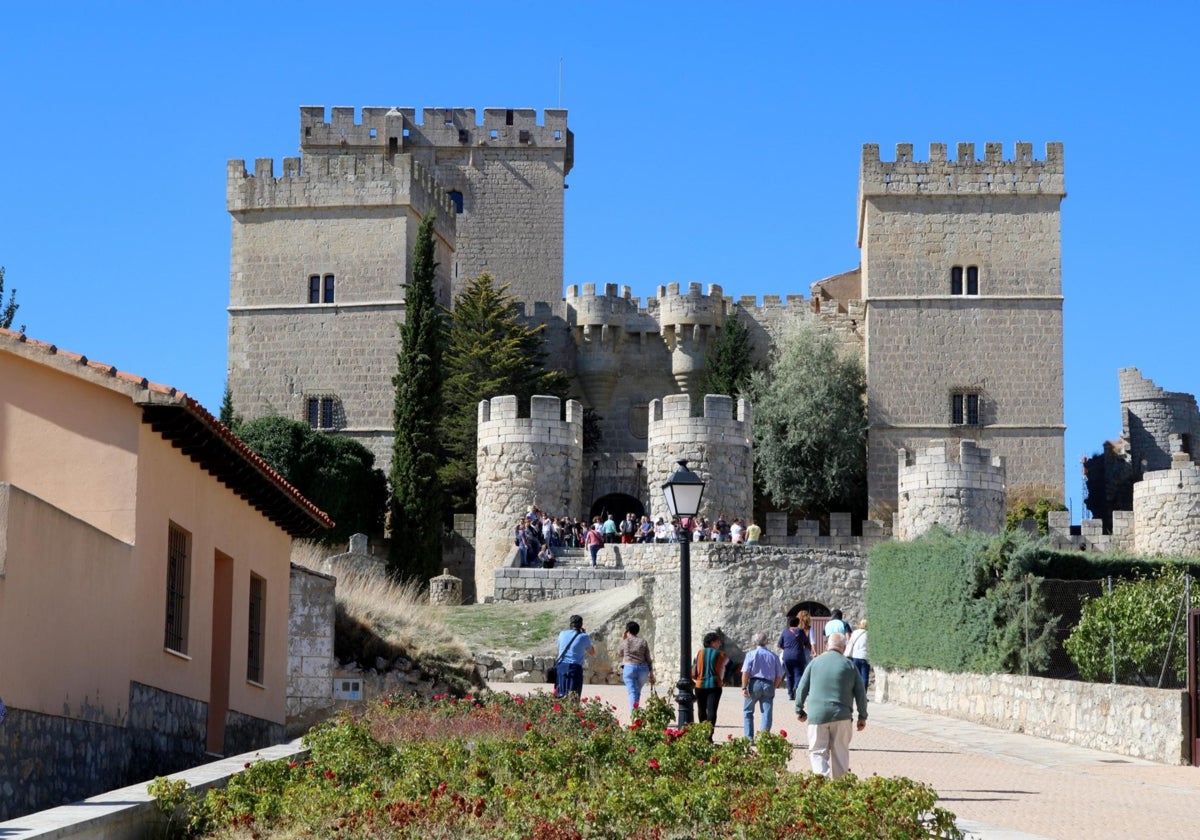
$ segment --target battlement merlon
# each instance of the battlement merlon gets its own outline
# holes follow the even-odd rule
[[[275,177],[273,158],[256,159],[253,174],[248,173],[244,160],[230,160],[227,164],[227,210],[231,213],[255,210],[410,206],[419,216],[436,211],[438,233],[453,243],[455,224],[455,208],[448,195],[438,184],[430,171],[408,154],[391,159],[380,154],[342,154],[337,156],[294,158],[284,158],[281,176]]]
[[[734,409],[734,399],[726,395],[705,394],[703,401],[703,415],[693,418],[691,407],[691,396],[685,393],[670,395],[651,401],[649,409],[649,419],[651,423],[667,421],[707,421],[727,422],[733,424],[749,424],[752,418],[752,406],[747,400],[740,398],[736,400],[736,415]]]
[[[420,147],[456,148],[488,147],[519,148],[535,147],[561,150],[565,155],[564,175],[573,164],[573,135],[567,125],[567,111],[563,109],[544,109],[540,125],[537,110],[525,108],[485,108],[482,123],[477,123],[475,108],[423,108],[419,120],[415,108],[363,107],[358,118],[354,107],[333,107],[327,122],[324,106],[301,106],[300,111],[300,130],[301,148],[305,153],[322,154],[337,150],[382,150],[404,153]]]
[[[543,395],[535,395],[530,398],[530,416],[524,418],[518,417],[518,398],[512,394],[479,401],[477,419],[481,434],[485,425],[492,429],[498,423],[514,426],[523,426],[544,427],[548,424],[562,424],[566,427],[577,427],[581,431],[583,414],[582,404],[575,400],[567,400],[565,406],[558,397]]]
[[[912,143],[896,144],[896,161],[881,161],[879,144],[864,144],[858,190],[858,246],[862,243],[867,198],[886,196],[941,197],[957,195],[1001,196],[1010,195],[1065,197],[1063,143],[1046,142],[1044,160],[1034,160],[1032,152],[1032,143],[1015,143],[1014,159],[1004,159],[1002,143],[986,143],[984,160],[975,159],[975,143],[958,143],[956,160],[948,161],[945,143],[930,143],[929,161],[914,161]]]

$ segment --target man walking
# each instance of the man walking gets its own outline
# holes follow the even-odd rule
[[[742,690],[744,701],[744,733],[746,738],[750,739],[754,738],[754,709],[757,702],[761,709],[761,731],[770,731],[772,724],[773,701],[775,693],[783,678],[783,667],[779,658],[766,647],[768,638],[766,632],[757,632],[753,639],[755,648],[748,653],[742,667]]]
[[[811,766],[814,772],[835,779],[849,771],[849,747],[853,732],[852,726],[853,704],[858,708],[857,731],[865,729],[867,717],[867,701],[866,690],[857,669],[844,655],[846,636],[836,632],[828,637],[826,651],[811,661],[801,678],[796,695],[795,708],[799,722],[806,722]]]

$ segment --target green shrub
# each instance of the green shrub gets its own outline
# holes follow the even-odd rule
[[[482,698],[420,700],[414,697],[392,697],[371,705],[361,717],[345,716],[306,737],[311,756],[303,761],[252,764],[226,786],[192,802],[190,824],[228,837],[247,830],[257,837],[314,836],[416,838],[427,840],[456,837],[555,840],[578,838],[742,838],[752,840],[797,836],[919,838],[961,836],[950,813],[937,807],[933,789],[904,778],[831,779],[785,769],[792,749],[784,736],[764,733],[753,743],[742,738],[712,745],[707,724],[675,729],[672,709],[662,697],[652,697],[626,728],[617,723],[612,707],[593,700],[564,701],[541,693],[528,697],[495,694]]]
[[[1029,573],[1040,563],[1041,546],[1019,532],[993,536],[976,533],[952,536],[936,529],[916,541],[880,543],[871,550],[868,560],[867,612],[871,622],[871,660],[881,665],[905,668],[930,668],[948,672],[1017,673],[1042,669],[1049,660],[1058,619],[1047,614],[1038,579]]]
[[[1131,580],[1118,582],[1109,593],[1088,600],[1083,604],[1081,620],[1064,645],[1068,655],[1078,668],[1083,680],[1108,682],[1112,679],[1115,664],[1116,680],[1121,683],[1158,686],[1165,662],[1169,662],[1165,671],[1182,682],[1186,681],[1186,626],[1179,613],[1187,573],[1180,566],[1168,564],[1152,576],[1138,576]]]

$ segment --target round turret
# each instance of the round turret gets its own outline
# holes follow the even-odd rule
[[[654,401],[650,404],[648,441],[646,466],[652,517],[670,519],[661,488],[674,472],[678,460],[687,459],[689,468],[706,480],[700,513],[714,520],[723,512],[728,518],[752,516],[753,480],[752,413],[750,404],[744,400],[737,400],[735,417],[733,399],[723,395],[705,395],[703,416],[692,417],[691,397],[685,393]]]
[[[1187,453],[1179,452],[1174,455],[1170,469],[1148,472],[1133,488],[1134,552],[1139,555],[1192,556],[1200,553],[1200,468],[1191,462]]]
[[[479,402],[478,418],[475,577],[477,598],[481,601],[494,593],[494,572],[505,562],[514,548],[515,530],[518,520],[535,506],[556,516],[581,516],[582,406],[572,399],[566,403],[564,420],[561,400],[550,396],[532,396],[529,417],[519,417],[516,396],[503,396]]]
[[[899,449],[899,502],[895,537],[901,540],[915,539],[936,525],[951,533],[974,531],[998,534],[1005,526],[1006,507],[1005,465],[1002,457],[991,457],[988,450],[979,448],[974,441],[961,440],[958,461],[949,460],[946,441],[934,441],[911,459],[907,450]]]
[[[703,294],[700,283],[689,283],[687,293],[681,294],[677,282],[658,289],[658,300],[660,332],[671,355],[672,374],[682,393],[694,393],[702,382],[709,346],[725,318],[725,301],[721,286],[710,284],[708,294]]]

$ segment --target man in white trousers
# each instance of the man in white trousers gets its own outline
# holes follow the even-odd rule
[[[866,690],[858,671],[845,656],[846,634],[834,633],[829,636],[826,651],[814,659],[805,670],[796,691],[795,709],[799,721],[807,724],[810,761],[814,772],[835,779],[849,771],[849,747],[854,729],[853,706],[857,705],[858,715],[856,727],[859,732],[865,728],[867,717],[867,701]]]

